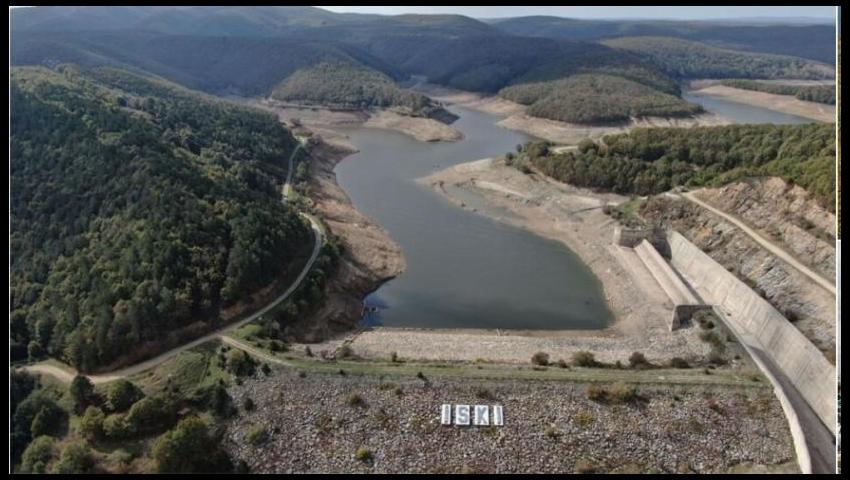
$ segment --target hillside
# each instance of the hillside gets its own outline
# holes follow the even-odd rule
[[[623,37],[603,41],[605,45],[639,54],[671,76],[682,78],[782,78],[815,79],[832,78],[834,74],[832,67],[799,58],[780,55],[751,53],[719,48],[696,42],[668,37]]]
[[[292,209],[281,203],[279,186],[286,174],[287,159],[297,142],[272,116],[213,100],[158,80],[108,68],[86,70],[61,66],[57,71],[40,68],[13,68],[11,72],[10,203],[10,341],[28,347],[31,356],[55,356],[86,372],[104,365],[143,346],[165,341],[181,329],[215,324],[221,308],[268,284],[311,242],[309,229]]]
[[[717,47],[746,51],[790,55],[831,64],[835,64],[835,27],[831,24],[772,24],[742,21],[738,22],[701,21],[635,20],[599,20],[566,18],[547,16],[529,16],[492,20],[491,25],[505,32],[516,35],[591,41],[627,36],[655,36],[672,37],[701,42]]]
[[[426,116],[436,115],[440,112],[447,113],[437,104],[424,95],[400,88],[391,78],[374,70],[351,64],[337,63],[320,63],[297,71],[273,89],[271,96],[275,99],[290,102],[314,104],[343,108],[369,108],[374,107],[395,108],[411,114]]]
[[[629,133],[606,136],[599,145],[589,140],[580,143],[578,150],[559,153],[550,152],[543,144],[524,149],[514,164],[521,167],[528,162],[545,174],[569,184],[626,194],[646,195],[664,192],[676,186],[724,185],[732,181],[751,176],[777,176],[804,188],[823,206],[831,211],[835,209],[835,159],[834,124],[775,125],[736,125],[685,129],[673,128],[635,129]]]
[[[782,95],[786,95],[793,96],[800,100],[826,104],[831,105],[835,105],[836,101],[836,90],[835,86],[829,85],[816,85],[812,86],[804,85],[788,85],[759,82],[750,80],[734,79],[720,81],[722,85],[740,89],[750,90]]]
[[[593,123],[626,121],[633,117],[657,116],[662,117],[674,117],[689,116],[703,111],[700,106],[686,102],[678,97],[664,93],[642,84],[616,76],[591,74],[579,74],[564,79],[545,82],[519,84],[504,88],[499,93],[500,97],[529,106],[527,113],[532,116],[573,123]]]

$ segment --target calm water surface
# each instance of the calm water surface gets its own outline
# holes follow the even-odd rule
[[[497,118],[467,109],[451,107],[461,117],[453,126],[464,134],[465,139],[452,143],[423,143],[397,132],[360,128],[346,131],[360,152],[344,160],[336,169],[338,182],[350,196],[358,209],[385,228],[401,246],[407,262],[407,272],[387,283],[365,300],[368,305],[380,307],[378,313],[369,314],[366,322],[390,326],[438,328],[563,329],[597,329],[605,327],[612,319],[599,281],[574,253],[561,244],[456,207],[427,187],[416,183],[416,179],[456,164],[501,154],[528,140],[528,136],[496,126]]]

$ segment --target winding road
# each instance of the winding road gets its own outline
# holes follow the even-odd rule
[[[782,260],[790,265],[828,291],[834,296],[836,293],[835,285],[824,277],[803,264],[783,249],[775,244],[735,217],[712,206],[696,197],[693,192],[685,192],[681,195],[688,200],[706,209],[730,222],[740,229],[760,245]]]
[[[166,361],[187,350],[209,341],[221,338],[228,333],[263,316],[289,297],[301,284],[312,268],[324,242],[324,233],[321,226],[316,218],[306,213],[299,213],[310,222],[314,238],[314,245],[310,256],[303,269],[286,291],[272,300],[265,306],[251,315],[161,354],[157,356],[127,367],[107,373],[88,375],[93,384],[105,383],[131,376],[159,365]],[[46,361],[20,367],[29,372],[49,375],[63,382],[70,382],[78,373],[69,366],[61,366],[54,361]],[[302,147],[301,143],[289,156],[289,168],[283,192],[283,202],[287,199],[290,192],[293,158]],[[236,343],[238,347],[244,349],[244,345],[228,337],[229,343]]]

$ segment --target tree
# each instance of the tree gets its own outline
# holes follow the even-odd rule
[[[104,427],[105,415],[101,409],[93,406],[89,406],[80,420],[79,425],[79,432],[85,437],[90,440],[96,440],[100,438],[104,435]]]
[[[88,377],[78,374],[73,379],[69,387],[69,392],[72,398],[74,405],[74,410],[79,413],[83,412],[86,407],[90,405],[95,397],[94,385]]]
[[[223,471],[222,466],[230,463],[219,447],[216,438],[210,433],[206,424],[195,415],[182,420],[171,430],[159,437],[152,448],[152,456],[157,463],[157,470],[161,473],[193,473]],[[226,470],[230,470],[229,464]]]
[[[70,443],[63,449],[58,462],[51,469],[51,473],[64,474],[81,474],[90,473],[94,465],[94,461],[90,447],[83,443]]]
[[[22,456],[21,469],[22,473],[46,473],[48,464],[54,458],[55,439],[48,436],[42,436],[37,438],[27,447]]]
[[[133,383],[125,379],[121,379],[108,391],[106,401],[108,408],[113,412],[121,412],[125,411],[138,401],[144,398],[144,393]]]
[[[51,405],[44,405],[39,411],[33,419],[30,429],[31,435],[34,438],[45,435],[55,436],[58,432],[63,415],[61,410]]]

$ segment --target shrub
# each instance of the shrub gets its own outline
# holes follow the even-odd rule
[[[396,351],[392,351],[390,355],[390,360],[393,364],[394,363],[398,362],[398,355]]]
[[[713,365],[725,365],[726,361],[721,352],[717,348],[713,348],[706,356],[706,360]]]
[[[575,423],[579,426],[583,428],[587,428],[596,421],[595,415],[591,412],[587,410],[582,410],[576,414]]]
[[[591,460],[586,458],[581,458],[576,461],[575,467],[575,473],[583,474],[587,474],[598,473],[599,469],[597,465]]]
[[[532,356],[531,360],[532,364],[541,366],[545,366],[549,364],[549,355],[544,352],[537,352]]]
[[[652,367],[651,363],[647,360],[643,354],[639,352],[633,352],[629,358],[629,363],[632,368],[642,369]]]
[[[355,407],[359,407],[364,405],[365,403],[363,399],[360,395],[356,393],[352,393],[347,397],[346,402],[349,406]]]
[[[607,393],[606,389],[596,384],[592,384],[587,387],[586,394],[588,399],[595,401],[604,401],[607,397]]]
[[[679,357],[674,357],[670,359],[670,366],[674,368],[685,369],[690,367],[689,363],[684,359]]]
[[[70,443],[63,449],[58,462],[52,467],[52,473],[63,474],[83,474],[90,473],[94,465],[94,461],[90,447],[82,443]]]
[[[633,401],[637,398],[636,390],[634,387],[618,382],[611,386],[608,393],[611,399],[620,403],[625,403]]]
[[[111,412],[122,412],[127,410],[135,403],[145,397],[144,394],[135,384],[127,380],[123,379],[117,382],[107,393],[106,398],[106,403]]]
[[[254,371],[255,363],[253,359],[247,354],[241,350],[237,349],[232,349],[226,354],[227,361],[226,359],[227,370],[238,377],[252,375]]]
[[[544,431],[544,435],[549,438],[556,438],[560,435],[559,434],[558,430],[556,429],[554,425],[548,425]]]
[[[478,388],[475,393],[476,397],[480,399],[487,400],[495,400],[495,396],[489,389],[483,388]]]
[[[372,459],[373,455],[371,451],[368,448],[360,446],[355,452],[355,459],[362,461],[368,461]]]
[[[268,376],[271,372],[271,368],[270,367],[267,363],[263,363],[261,367],[261,371],[262,371],[264,375]]]
[[[572,356],[572,361],[573,365],[577,366],[586,367],[593,367],[598,365],[598,363],[595,359],[594,354],[586,351],[577,351]]]
[[[48,463],[52,460],[54,453],[55,441],[52,437],[46,436],[40,436],[31,442],[22,455],[21,470],[24,473],[46,473]]]
[[[556,363],[557,366],[561,368],[567,369],[570,367],[564,359],[559,359]]]
[[[60,408],[48,405],[44,405],[33,418],[30,428],[31,438],[35,438],[44,435],[49,435],[54,436],[58,433],[60,425],[64,417],[64,413]]]
[[[253,400],[249,397],[246,397],[244,401],[243,402],[243,409],[246,411],[253,411],[255,407]]]
[[[176,419],[177,409],[177,404],[166,394],[161,394],[154,396],[145,398],[137,402],[131,407],[126,416],[126,420],[134,432],[141,432],[152,431],[171,424]]]
[[[256,424],[250,427],[246,435],[246,439],[250,444],[255,446],[260,444],[264,442],[268,439],[268,433],[264,425]]]
[[[104,419],[103,424],[103,433],[105,437],[113,440],[117,440],[127,438],[133,434],[133,429],[129,422],[126,420],[126,416],[122,414],[111,414]]]
[[[311,348],[308,346],[306,346],[305,349],[305,355],[309,357],[312,357],[313,355]]]

